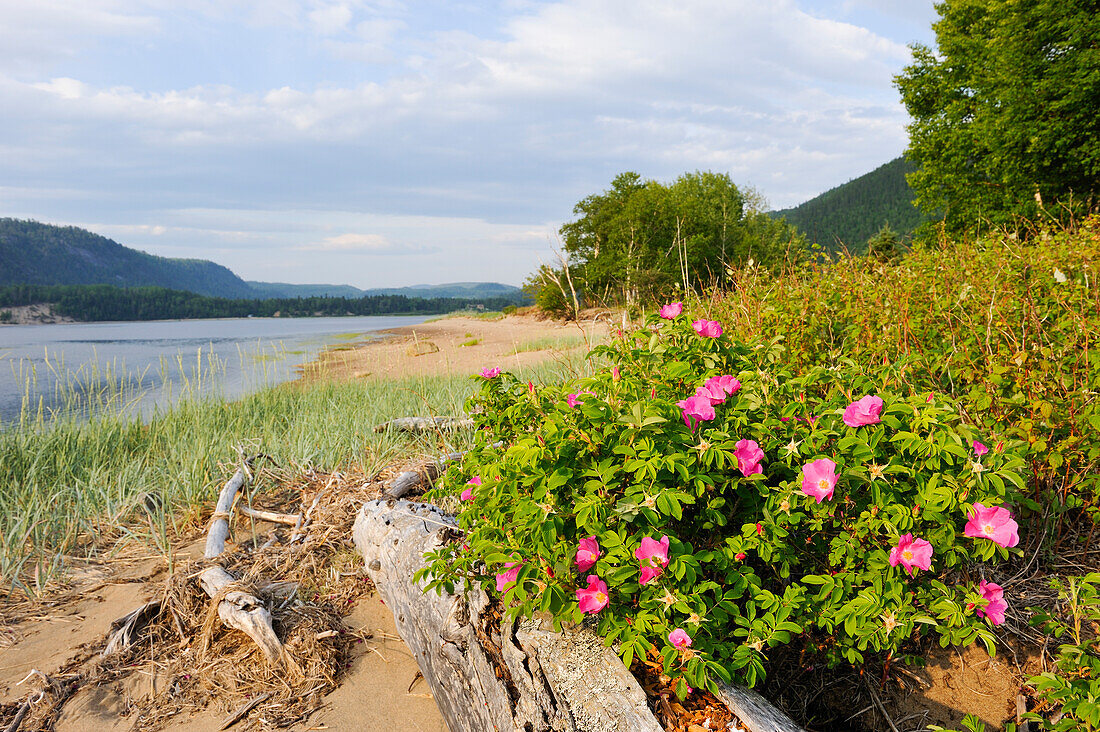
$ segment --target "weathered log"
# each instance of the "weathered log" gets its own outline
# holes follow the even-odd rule
[[[719,682],[717,696],[741,721],[743,726],[752,732],[805,732],[791,719],[754,690],[741,686],[731,685]]]
[[[387,421],[374,427],[374,432],[393,431],[420,432],[439,430],[444,431],[452,431],[462,429],[471,429],[475,427],[475,423],[473,419],[462,417],[440,416],[435,418],[415,417],[403,417]]]
[[[449,463],[460,460],[466,452],[455,452],[444,456],[435,461],[431,462],[416,470],[405,471],[388,483],[384,491],[385,496],[396,499],[401,497],[425,484],[430,485],[443,471]]]
[[[654,731],[662,729],[648,708],[644,692],[616,655],[590,630],[583,627],[556,633],[533,620],[487,625],[485,612],[490,600],[480,588],[456,588],[456,594],[426,592],[411,579],[426,564],[422,554],[442,547],[455,524],[453,518],[430,506],[402,501],[384,500],[365,503],[358,516],[352,533],[373,582],[394,616],[399,633],[412,651],[440,709],[452,732],[520,729],[538,731],[627,730]],[[745,712],[740,721],[753,732],[793,732],[800,729],[760,697],[741,688],[726,692],[729,700]],[[491,645],[482,641],[491,636]]]
[[[423,553],[440,547],[454,520],[433,507],[405,502],[371,501],[362,508],[354,526],[354,538],[378,591],[394,615],[397,629],[415,657],[451,732],[481,732],[485,730],[575,731],[582,730],[657,732],[661,729],[647,707],[644,692],[611,651],[595,638],[575,664],[550,664],[550,673],[543,670],[542,634],[531,632],[515,634],[513,622],[486,628],[484,613],[490,599],[478,588],[470,588],[467,601],[460,595],[425,593],[412,579],[413,573],[425,565]],[[500,650],[484,648],[478,636],[500,634]]]

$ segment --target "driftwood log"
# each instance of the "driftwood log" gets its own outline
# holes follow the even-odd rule
[[[403,417],[387,421],[374,427],[374,432],[393,431],[419,432],[432,431],[452,431],[462,429],[472,429],[476,426],[474,419],[463,417],[440,416],[435,418],[415,417]]]
[[[412,580],[415,572],[427,565],[422,555],[448,543],[455,520],[432,506],[386,499],[366,503],[355,521],[353,536],[375,586],[394,615],[397,629],[415,657],[451,732],[523,730],[527,732],[655,732],[662,729],[649,708],[641,687],[615,654],[593,632],[583,627],[556,633],[534,620],[516,622],[490,620],[488,596],[478,588],[470,588],[466,596],[426,592]],[[724,700],[751,732],[802,732],[798,726],[760,697],[745,689],[723,688]]]
[[[430,486],[442,473],[450,463],[460,461],[466,454],[465,450],[447,454],[417,469],[403,472],[387,483],[383,493],[388,498],[398,499],[403,497],[408,493],[425,485]],[[500,447],[503,443],[497,442],[492,447]]]
[[[402,472],[386,485],[384,492],[385,496],[396,499],[402,497],[411,491],[423,486],[430,486],[435,479],[440,475],[449,463],[463,459],[464,452],[451,453],[425,465],[418,469]]]
[[[218,616],[226,626],[242,631],[258,645],[270,663],[276,663],[282,655],[282,644],[272,627],[271,615],[262,601],[250,593],[234,586],[236,579],[220,566],[215,564],[201,571],[199,578],[200,584],[208,596],[218,602],[217,608]],[[222,488],[208,534],[204,557],[209,561],[215,559],[223,552],[228,534],[228,523],[237,493],[248,480],[247,462],[231,478]]]

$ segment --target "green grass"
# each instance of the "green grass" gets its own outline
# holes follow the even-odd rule
[[[538,351],[545,350],[569,350],[585,346],[586,342],[582,336],[578,335],[569,335],[565,336],[550,336],[534,339],[517,345],[511,353],[515,354],[526,352]]]
[[[153,520],[175,528],[195,515],[194,507],[209,505],[235,467],[237,445],[268,455],[283,469],[361,470],[370,473],[411,453],[438,454],[466,447],[473,436],[467,433],[450,434],[448,445],[439,444],[439,436],[374,433],[373,426],[398,416],[459,414],[478,383],[466,376],[439,376],[395,380],[367,378],[343,382],[318,382],[305,386],[293,383],[266,389],[234,402],[185,396],[175,407],[144,421],[108,387],[94,396],[90,419],[72,407],[52,418],[28,405],[21,422],[0,432],[0,589],[18,588],[32,595],[63,567],[65,555],[96,555],[124,531],[157,544],[139,507],[146,493],[160,497],[162,515]],[[550,363],[523,371],[523,378],[545,383],[572,371],[587,371],[587,364],[579,359],[566,363]],[[74,396],[70,408],[84,397]]]
[[[502,311],[477,311],[465,310],[463,311],[458,311],[426,319],[424,322],[434,322],[454,318],[464,317],[479,320],[494,321],[504,319],[505,315]]]

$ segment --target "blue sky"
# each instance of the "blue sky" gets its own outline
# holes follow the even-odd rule
[[[518,283],[550,254],[556,231],[579,199],[606,188],[615,175],[628,169],[664,181],[691,170],[727,171],[738,185],[753,186],[775,208],[796,204],[886,162],[904,151],[906,117],[891,80],[909,60],[908,42],[932,43],[933,3],[922,0],[593,0],[468,2],[377,0],[0,0],[0,215],[79,225],[156,255],[213,259],[251,280],[342,283],[370,287],[476,280]]]

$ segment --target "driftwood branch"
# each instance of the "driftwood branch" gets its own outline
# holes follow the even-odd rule
[[[260,648],[269,662],[276,663],[282,655],[282,644],[272,627],[272,617],[263,602],[251,593],[232,588],[236,581],[227,571],[217,565],[206,569],[200,574],[199,579],[202,588],[212,599],[219,600],[217,608],[218,616],[226,626],[239,630],[249,636]]]
[[[229,521],[234,502],[238,491],[248,481],[247,463],[239,468],[221,490],[211,522],[209,530],[204,554],[204,558],[208,560],[213,559],[223,552],[229,529]]]
[[[412,580],[414,573],[427,565],[422,555],[447,544],[455,520],[430,505],[383,499],[366,503],[359,513],[353,530],[356,546],[363,555],[369,576],[394,616],[398,631],[413,653],[451,732],[493,729],[579,732],[583,730],[655,732],[661,728],[649,709],[644,692],[613,651],[593,632],[583,627],[558,633],[534,620],[519,622],[489,620],[489,597],[478,587],[456,588],[456,594],[426,592]],[[723,686],[721,698],[751,732],[802,732],[797,726],[753,691]]]
[[[219,617],[226,626],[242,631],[258,645],[269,662],[276,663],[282,655],[282,644],[272,628],[271,615],[260,599],[248,592],[233,588],[236,579],[217,564],[204,569],[199,578],[202,588],[210,597],[218,602],[217,611]],[[236,494],[248,479],[247,461],[225,485],[220,494],[207,539],[205,554],[207,560],[216,559],[224,550],[230,515]]]
[[[145,604],[112,623],[114,630],[110,637],[106,646],[100,655],[105,658],[130,646],[139,631],[161,612],[162,603],[159,599]]]
[[[448,464],[462,459],[466,452],[455,452],[444,456],[435,461],[431,462],[416,470],[405,471],[388,483],[384,491],[385,496],[396,499],[404,496],[411,491],[425,485],[430,485],[441,474]]]
[[[236,509],[242,514],[256,520],[289,525],[294,526],[299,525],[302,519],[301,514],[284,514],[242,506]]]
[[[225,730],[232,726],[242,719],[253,709],[273,695],[270,691],[255,697],[244,704],[226,718],[223,722],[219,730]]]
[[[397,476],[386,485],[383,495],[388,498],[398,499],[425,484],[430,485],[447,467],[450,463],[460,461],[466,454],[465,450],[447,454],[430,463],[416,470],[405,471]],[[498,442],[493,444],[493,447],[499,447],[504,443]]]
[[[473,429],[477,423],[472,419],[463,417],[439,416],[434,418],[416,417],[403,417],[387,421],[374,427],[374,432],[393,431],[420,432],[441,430],[442,431],[451,431],[463,429]]]

